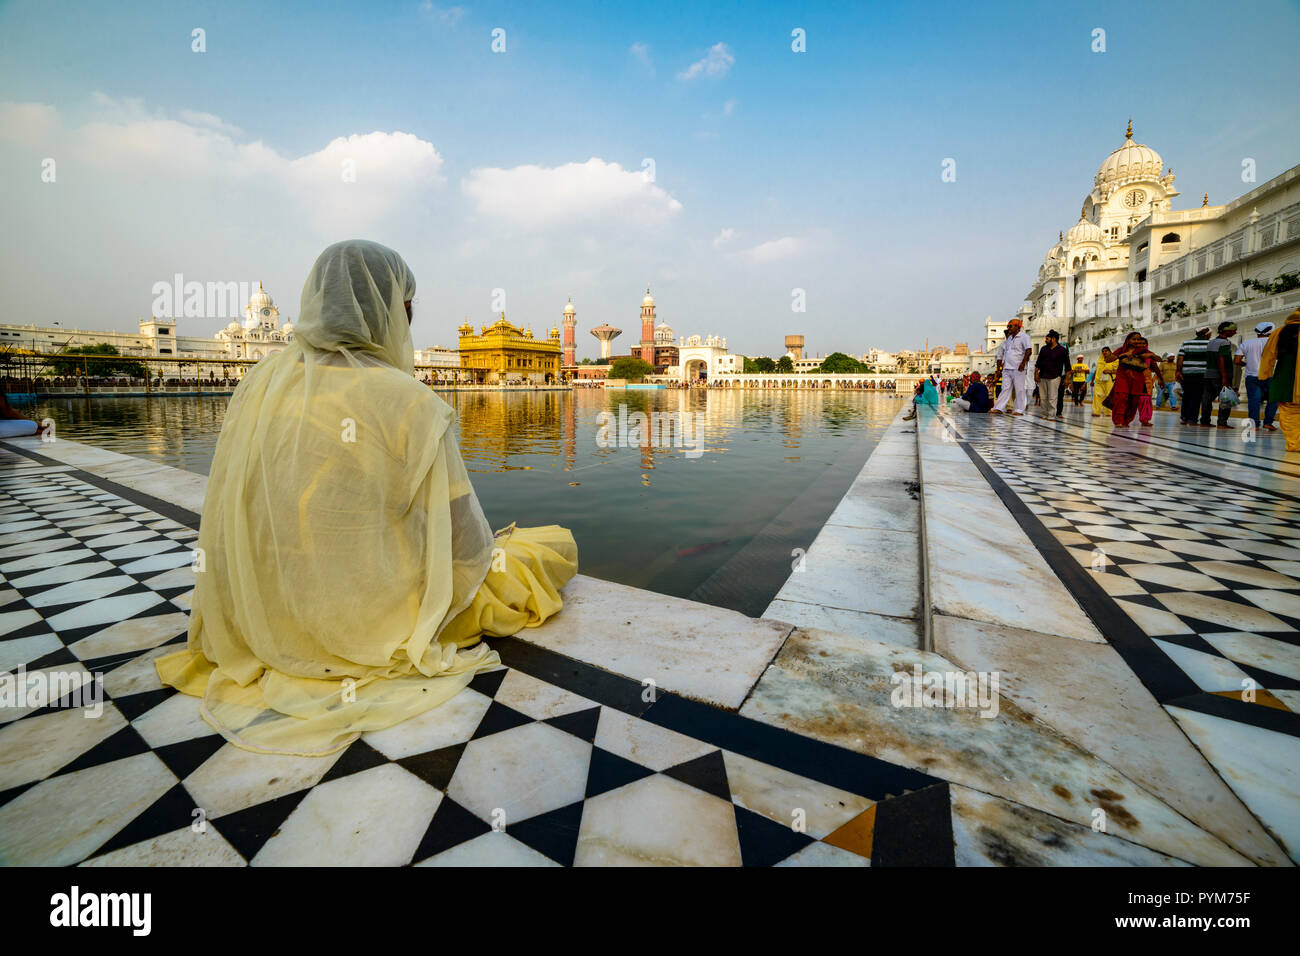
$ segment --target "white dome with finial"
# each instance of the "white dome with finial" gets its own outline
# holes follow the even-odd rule
[[[249,301],[249,308],[256,312],[273,305],[273,301],[269,294],[265,292],[260,281],[258,291],[252,294]]]
[[[650,294],[649,286],[647,288],[647,292],[642,304],[643,307],[651,307],[655,305],[655,300]]]
[[[563,311],[563,315],[576,315],[576,310],[572,303],[571,297]]]
[[[1097,186],[1128,181],[1141,178],[1155,180],[1160,179],[1164,161],[1156,151],[1145,145],[1137,143],[1133,140],[1132,124],[1130,119],[1126,135],[1125,142],[1110,154],[1099,168],[1094,181]]]
[[[1072,246],[1087,242],[1103,243],[1104,233],[1100,226],[1082,217],[1065,235],[1066,244]]]

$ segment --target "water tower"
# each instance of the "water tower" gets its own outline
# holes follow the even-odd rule
[[[600,354],[602,362],[609,362],[612,340],[621,334],[621,330],[605,323],[590,330],[591,334],[600,340]]]
[[[794,360],[802,360],[805,341],[803,335],[787,335],[784,340],[786,352],[791,355]]]

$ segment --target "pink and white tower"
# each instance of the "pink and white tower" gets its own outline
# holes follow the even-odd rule
[[[655,320],[655,302],[647,286],[646,295],[643,300],[641,310],[641,328],[640,357],[652,366],[655,364],[654,336]]]
[[[576,363],[576,311],[570,298],[564,310],[562,325],[563,329],[562,362],[562,367],[573,367]]]

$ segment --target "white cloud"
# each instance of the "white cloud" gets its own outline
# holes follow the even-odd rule
[[[645,69],[653,76],[655,72],[655,69],[650,55],[648,46],[640,42],[632,44],[629,48],[629,54]]]
[[[745,251],[744,256],[753,262],[762,263],[777,261],[793,258],[807,252],[811,245],[808,239],[790,236],[781,238],[760,244]]]
[[[729,227],[724,227],[720,232],[712,241],[713,248],[718,249],[731,242],[736,236],[736,229]]]
[[[737,103],[736,98],[731,98],[726,101],[723,106],[723,112],[725,116],[731,116]]]
[[[421,12],[447,26],[453,27],[462,19],[466,12],[465,8],[459,6],[445,7],[440,7],[427,0],[420,5]]]
[[[59,129],[60,123],[57,112],[53,107],[38,103],[0,103],[0,138],[25,146],[36,147],[50,144],[52,138]]]
[[[138,99],[115,100],[97,92],[92,98],[95,118],[78,127],[63,127],[55,109],[37,104],[0,104],[0,138],[23,144],[40,145],[61,161],[108,172],[121,189],[136,184],[166,196],[173,187],[191,202],[196,194],[218,194],[233,189],[255,192],[266,200],[297,199],[298,205],[278,213],[310,218],[323,228],[363,228],[411,204],[421,192],[444,184],[443,159],[433,145],[406,132],[376,132],[337,138],[318,151],[297,157],[285,156],[261,141],[241,142],[242,131],[212,114],[180,109],[174,118],[149,113]],[[345,163],[355,172],[354,182],[344,179]]]
[[[177,112],[178,119],[191,125],[209,128],[232,137],[243,137],[243,130],[236,126],[225,122],[213,114],[205,112],[182,109]]]
[[[538,227],[587,222],[613,217],[630,228],[649,223],[663,222],[681,210],[681,204],[664,190],[650,181],[641,170],[625,170],[619,165],[594,157],[583,163],[569,163],[555,167],[526,165],[509,168],[475,168],[462,181],[462,190],[481,214],[528,227]]]
[[[719,76],[725,74],[735,62],[734,56],[724,42],[718,42],[709,48],[705,56],[699,60],[693,63],[677,75],[678,80],[690,81],[700,76]]]

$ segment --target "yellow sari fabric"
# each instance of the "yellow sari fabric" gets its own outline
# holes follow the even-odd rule
[[[162,682],[202,699],[201,716],[235,745],[258,752],[321,756],[344,747],[365,731],[386,728],[443,703],[464,688],[477,672],[499,665],[499,657],[478,641],[481,634],[504,636],[543,622],[562,608],[560,590],[578,569],[571,533],[555,526],[507,530],[494,537],[479,506],[455,441],[453,410],[410,375],[413,358],[404,305],[415,284],[398,254],[371,243],[350,242],[326,249],[307,282],[295,342],[257,364],[231,400],[213,461],[198,540],[197,573],[187,648],[155,662]]]
[[[1092,411],[1094,416],[1102,415],[1106,412],[1102,403],[1112,390],[1114,385],[1114,378],[1119,366],[1118,358],[1108,362],[1104,358],[1098,357],[1096,371],[1093,380]]]

